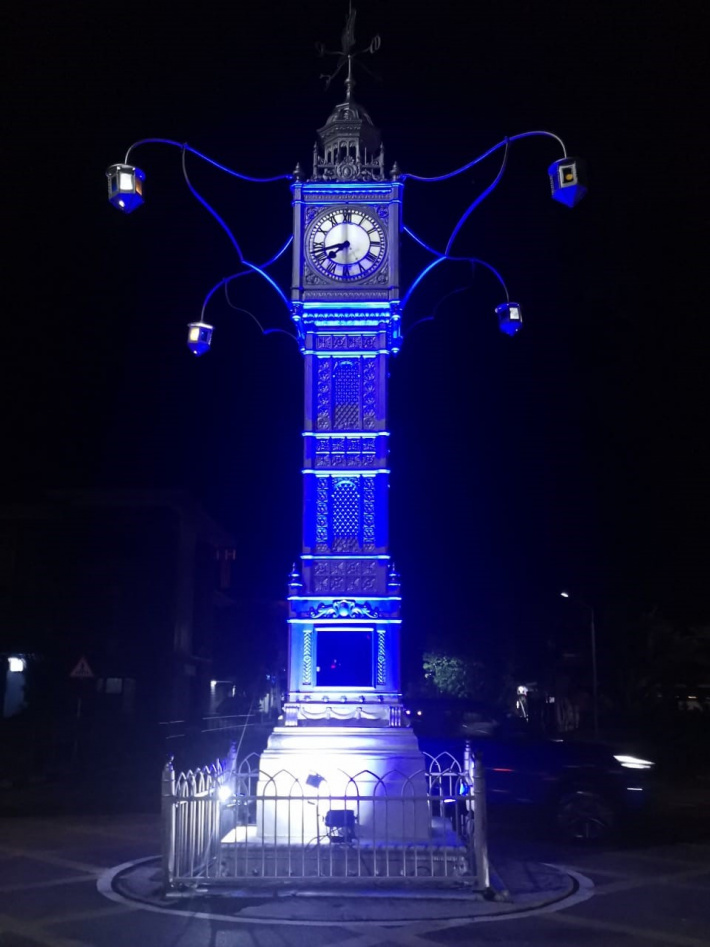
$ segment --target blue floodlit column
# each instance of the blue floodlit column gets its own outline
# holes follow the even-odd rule
[[[285,725],[319,721],[343,724],[386,726],[400,725],[400,644],[401,604],[399,580],[391,564],[388,541],[388,494],[389,486],[387,410],[388,361],[399,345],[398,289],[395,285],[402,185],[395,181],[383,184],[298,182],[294,186],[297,250],[305,258],[294,261],[299,276],[308,265],[309,248],[330,211],[341,234],[350,232],[338,223],[344,210],[350,210],[352,221],[371,226],[371,215],[376,216],[385,237],[381,261],[366,287],[345,281],[298,287],[294,310],[305,359],[304,454],[303,477],[303,538],[300,574],[292,574],[289,589],[289,670]]]
[[[305,181],[299,172],[293,185],[294,234],[292,311],[305,361],[303,496],[303,532],[300,564],[289,577],[289,640],[288,691],[282,726],[276,726],[261,757],[259,790],[267,797],[279,795],[281,802],[266,798],[258,814],[263,838],[294,843],[323,833],[315,806],[284,802],[303,791],[325,794],[335,808],[350,807],[356,816],[358,837],[403,842],[427,841],[430,834],[430,815],[426,801],[425,763],[412,730],[402,724],[400,665],[401,600],[399,579],[390,560],[388,532],[388,462],[387,391],[388,361],[400,346],[399,246],[402,186],[396,167],[387,179],[379,132],[363,108],[351,100],[349,87],[347,100],[336,107],[318,135],[311,178]],[[353,790],[360,800],[353,810]]]

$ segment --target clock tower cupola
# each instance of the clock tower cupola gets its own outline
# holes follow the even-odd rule
[[[349,83],[346,101],[336,106],[322,128],[318,130],[318,140],[314,146],[312,181],[384,181],[384,151],[379,130],[375,126],[367,111],[351,98]]]

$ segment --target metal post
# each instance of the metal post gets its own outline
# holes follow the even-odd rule
[[[175,776],[172,763],[173,757],[170,757],[163,768],[161,790],[161,815],[163,887],[165,894],[171,890],[174,878],[175,858]]]
[[[486,784],[484,767],[479,753],[474,753],[472,772],[474,817],[473,850],[477,889],[487,892],[490,890],[490,871],[488,855],[487,834]]]
[[[595,616],[593,607],[589,606],[590,615],[590,625],[591,645],[592,667],[593,716],[594,740],[599,741],[598,699],[598,687],[597,666]]]

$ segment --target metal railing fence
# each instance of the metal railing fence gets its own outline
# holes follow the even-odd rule
[[[380,776],[367,770],[352,775],[343,773],[332,787],[323,777],[313,775],[301,780],[285,769],[271,775],[258,769],[258,755],[253,754],[239,762],[234,754],[224,762],[176,775],[170,760],[162,772],[162,840],[163,880],[166,893],[269,883],[339,881],[458,883],[478,892],[490,890],[486,832],[485,774],[480,760],[466,755],[463,765],[447,753],[436,757],[425,755],[427,769],[407,774],[392,770]]]

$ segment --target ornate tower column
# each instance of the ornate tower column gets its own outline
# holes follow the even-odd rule
[[[403,185],[395,168],[387,179],[380,135],[366,111],[352,99],[349,73],[346,101],[336,107],[318,133],[312,176],[305,181],[299,171],[292,186],[294,222],[292,310],[305,360],[303,499],[303,532],[300,565],[289,576],[289,644],[288,689],[283,726],[275,728],[260,764],[267,784],[285,770],[300,783],[326,778],[330,788],[360,773],[365,784],[394,771],[410,793],[421,780],[420,795],[425,797],[424,761],[412,731],[402,724],[400,665],[401,598],[399,578],[390,559],[388,533],[388,491],[389,487],[387,409],[388,359],[400,349],[399,242]],[[389,826],[390,838],[427,839],[430,815],[424,802],[410,808],[398,827]]]
[[[317,722],[365,726],[400,725],[400,584],[391,564],[388,548],[388,498],[387,361],[399,349],[399,239],[402,184],[395,173],[385,180],[380,137],[367,112],[349,98],[336,108],[320,132],[311,179],[293,184],[294,227],[293,310],[305,359],[303,543],[300,574],[292,574],[289,586],[289,690],[285,713],[288,727]]]

